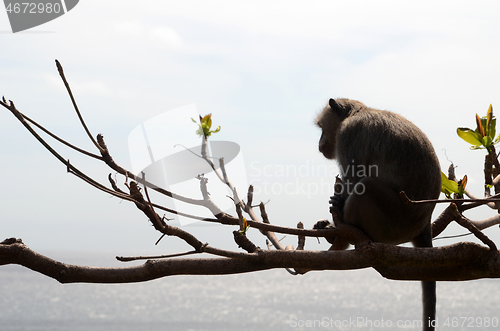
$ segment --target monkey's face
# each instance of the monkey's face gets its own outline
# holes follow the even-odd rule
[[[335,157],[335,140],[331,141],[329,136],[328,131],[323,130],[319,141],[318,147],[320,152],[328,159],[334,159]]]
[[[338,117],[334,113],[328,104],[319,115],[316,120],[317,125],[322,131],[318,146],[320,152],[328,159],[334,159],[336,151],[336,139],[338,131],[340,127],[341,122]]]

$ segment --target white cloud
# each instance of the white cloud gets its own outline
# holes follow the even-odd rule
[[[80,96],[109,96],[110,92],[108,88],[104,82],[95,80],[83,80],[78,77],[73,77],[69,83],[71,88],[73,92]],[[63,83],[61,79],[58,75],[50,75],[48,74],[43,77],[45,81],[52,89],[59,91],[66,91]]]
[[[174,49],[180,49],[182,42],[181,38],[179,35],[174,29],[162,26],[158,27],[151,28],[147,30],[147,34],[149,38],[152,42],[158,42],[166,46],[170,47]]]
[[[120,21],[115,23],[114,28],[116,32],[129,38],[133,38],[137,42],[146,43],[150,45],[155,45],[166,46],[170,48],[177,49],[182,45],[182,40],[178,33],[172,28],[165,26],[149,26],[147,22],[143,22],[136,20],[127,20],[125,21]],[[147,40],[143,40],[146,35]]]
[[[145,32],[146,28],[144,24],[137,20],[129,20],[125,21],[119,21],[115,22],[114,27],[116,31],[117,32],[121,34],[125,34],[128,36],[139,37]]]

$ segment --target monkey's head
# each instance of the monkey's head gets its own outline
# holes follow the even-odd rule
[[[316,124],[322,131],[319,143],[319,151],[328,159],[334,159],[336,152],[336,145],[337,135],[343,120],[352,114],[352,111],[359,107],[359,102],[346,99],[330,99],[328,104],[318,116],[316,120]]]

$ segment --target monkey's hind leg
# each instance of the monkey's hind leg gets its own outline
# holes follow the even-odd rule
[[[343,219],[343,213],[344,199],[340,195],[336,194],[331,197],[329,201],[331,205],[330,210],[333,219],[334,227],[338,227],[342,224],[344,224]],[[332,241],[328,241],[333,244],[332,245],[329,250],[344,250],[348,248],[350,243],[346,240],[338,236]]]

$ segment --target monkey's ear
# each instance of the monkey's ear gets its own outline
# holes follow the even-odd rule
[[[349,115],[349,110],[343,107],[333,99],[330,99],[329,102],[329,106],[331,107],[332,113],[334,113],[341,121],[348,117]]]
[[[341,110],[341,108],[339,104],[332,98],[329,100],[329,104],[332,109],[332,110],[336,111]]]
[[[346,104],[343,102],[339,103],[334,99],[330,99],[329,101],[329,105],[333,114],[335,114],[340,121],[342,121],[349,117],[351,112],[351,107],[350,103]],[[341,99],[342,102],[345,99]]]

